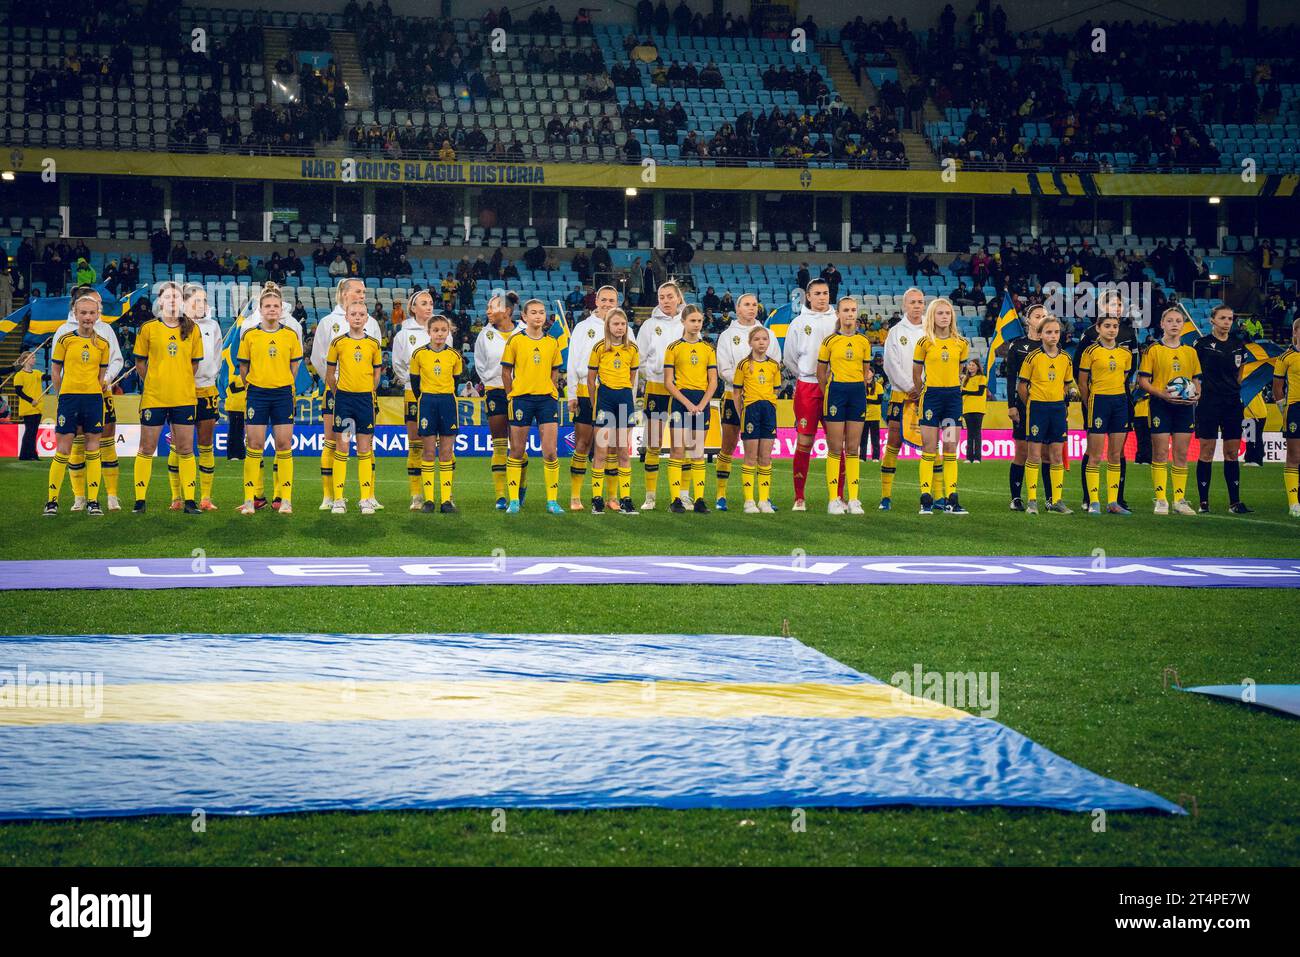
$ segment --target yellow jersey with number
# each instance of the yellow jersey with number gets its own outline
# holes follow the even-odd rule
[[[204,359],[202,336],[197,327],[192,327],[189,337],[183,337],[180,326],[170,327],[160,319],[147,321],[141,328],[134,343],[134,357],[147,362],[140,408],[195,406],[197,398],[194,364]]]
[[[419,395],[430,394],[455,395],[455,378],[463,372],[463,358],[458,350],[445,346],[440,350],[435,350],[429,345],[423,345],[413,353],[410,365],[410,376],[412,391]]]
[[[292,385],[294,381],[292,363],[303,358],[302,344],[296,333],[287,327],[281,326],[272,332],[258,326],[242,334],[237,356],[240,363],[249,362],[248,374],[245,378],[246,383],[266,390]]]
[[[554,372],[562,363],[562,351],[558,340],[545,334],[535,339],[529,336],[526,331],[521,330],[511,335],[506,343],[501,362],[502,367],[511,369],[512,376],[511,388],[507,396],[511,398],[527,395],[544,395],[559,399]]]
[[[674,371],[674,384],[678,390],[687,390],[704,391],[708,389],[708,373],[710,369],[716,370],[716,354],[712,344],[702,339],[692,342],[682,339],[678,339],[667,347],[664,354],[664,369],[671,367]]]
[[[926,388],[955,388],[960,386],[960,373],[969,356],[969,344],[965,339],[958,336],[950,336],[946,338],[933,338],[923,335],[917,343],[914,353],[914,362],[922,365],[925,371],[924,384]]]
[[[588,369],[597,371],[598,387],[617,389],[631,388],[631,374],[639,369],[639,349],[630,339],[626,344],[611,346],[603,340],[594,346],[589,358]]]
[[[59,395],[102,395],[101,374],[106,369],[110,359],[110,347],[107,341],[96,333],[87,338],[77,333],[69,333],[60,338],[53,348],[52,361],[62,366],[62,376]],[[40,373],[35,373],[38,383]],[[39,387],[34,394],[39,394]]]
[[[837,332],[826,337],[818,351],[818,363],[827,363],[830,373],[830,381],[840,383],[858,383],[865,382],[864,363],[870,361],[871,349],[869,341],[859,333],[847,335]]]
[[[369,336],[353,337],[348,333],[333,340],[327,353],[327,365],[336,369],[336,389],[345,392],[373,392],[375,388],[374,370],[382,366],[382,347],[377,340]]]

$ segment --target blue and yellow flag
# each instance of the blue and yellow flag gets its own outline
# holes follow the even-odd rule
[[[562,368],[567,368],[570,332],[562,302],[556,300],[557,310],[550,325],[547,330],[548,335],[558,340],[561,348]]]
[[[71,308],[71,296],[33,298],[23,306],[0,321],[0,340],[26,321],[28,336],[50,336],[66,321]],[[103,283],[93,286],[100,294],[102,302],[101,318],[110,324],[115,322],[138,300],[148,293],[149,288],[146,284],[120,298],[110,293]]]
[[[1025,335],[1025,329],[1014,303],[1014,300],[1009,291],[1004,293],[1002,304],[996,324],[994,336],[990,344],[987,361],[988,396],[993,398],[994,366],[997,361],[996,350],[1014,339]]]
[[[799,315],[802,309],[803,302],[802,291],[796,290],[791,295],[789,301],[773,310],[769,315],[765,323],[781,350],[781,354],[784,355],[785,345],[785,340],[789,324]]]
[[[1184,318],[1181,339],[1182,345],[1192,345],[1206,333],[1196,322],[1184,305],[1180,302],[1174,302],[1171,307],[1180,311]]]
[[[1240,396],[1243,405],[1248,405],[1262,392],[1274,375],[1274,368],[1272,360],[1286,352],[1286,347],[1267,340],[1246,343],[1245,349],[1251,358],[1243,364],[1240,373]]]

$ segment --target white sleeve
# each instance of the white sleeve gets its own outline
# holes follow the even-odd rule
[[[800,377],[799,355],[801,347],[802,334],[793,320],[787,328],[787,334],[785,338],[785,350],[781,360],[783,366],[796,378]]]
[[[397,383],[405,387],[409,386],[409,365],[410,361],[409,338],[399,331],[394,337],[391,353],[394,377]]]
[[[484,331],[480,331],[475,341],[473,350],[474,368],[480,380],[486,387],[486,378],[488,371],[489,360],[485,348],[485,336]]]
[[[566,383],[565,398],[567,402],[577,399],[577,387],[579,383],[579,365],[585,365],[586,357],[578,355],[580,350],[575,348],[576,338],[571,335],[568,351],[568,360],[566,372]],[[574,332],[578,331],[575,326]]]
[[[326,360],[330,337],[330,331],[327,325],[328,317],[320,319],[315,329],[310,359],[310,366],[317,376],[323,380],[326,378]]]

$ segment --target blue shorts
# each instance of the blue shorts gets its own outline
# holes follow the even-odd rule
[[[919,422],[920,426],[937,427],[960,424],[962,415],[962,399],[960,385],[951,387],[926,387],[922,392]]]
[[[631,426],[636,411],[634,394],[631,388],[613,388],[601,387],[597,393],[594,416],[594,426],[599,427],[627,428]]]
[[[1044,401],[1029,401],[1028,426],[1028,442],[1050,444],[1064,442],[1067,436],[1068,421],[1066,401]]]
[[[737,414],[734,404],[731,397],[734,393],[734,390],[727,390],[721,402],[721,422],[723,426],[741,426],[741,420]]]
[[[1288,403],[1286,414],[1283,426],[1283,436],[1286,441],[1300,440],[1300,399]]]
[[[322,415],[333,415],[335,408],[335,393],[327,390],[324,395],[322,410]]]
[[[164,407],[159,406],[140,409],[140,419],[142,425],[152,427],[160,427],[166,423],[173,425],[194,425],[196,406],[192,405]]]
[[[776,435],[776,410],[774,404],[766,400],[759,400],[749,404],[744,410],[744,420],[742,428],[742,438],[747,441],[751,440],[774,439]]]
[[[1091,395],[1087,423],[1087,433],[1092,434],[1108,434],[1128,432],[1131,428],[1130,408],[1127,394],[1116,395]]]
[[[79,429],[88,434],[97,434],[103,432],[104,422],[104,402],[101,393],[60,395],[57,400],[56,434],[75,434]]]
[[[590,397],[582,396],[576,397],[577,405],[577,412],[572,421],[573,425],[593,425],[593,407]]]
[[[508,401],[507,394],[504,388],[491,388],[485,392],[485,416],[490,417],[508,415]]]
[[[335,393],[334,408],[334,429],[336,433],[351,432],[358,434],[373,434],[375,422],[375,407],[373,394],[369,392],[348,392],[340,390]]]
[[[671,396],[663,392],[651,392],[648,385],[644,397],[644,411],[647,416],[663,416],[669,413],[672,401]]]
[[[885,405],[886,407],[886,423],[902,423],[907,393],[899,390],[891,390],[888,401]]]
[[[294,393],[291,385],[274,388],[259,387],[249,384],[246,408],[246,425],[272,426],[292,424],[294,420]]]
[[[558,409],[558,400],[548,394],[543,395],[523,395],[512,397],[509,401],[509,422],[512,427],[530,428],[535,422],[539,427],[546,424],[557,424],[559,420]]]
[[[418,434],[422,437],[435,436],[448,436],[456,434],[458,430],[457,404],[455,395],[442,393],[425,393],[420,396],[419,403]]]
[[[412,423],[416,421],[419,415],[419,399],[417,398],[408,402],[404,399],[403,407],[404,417],[404,423]]]
[[[1177,405],[1169,403],[1153,395],[1150,400],[1149,420],[1151,434],[1192,433],[1194,429],[1195,407],[1188,405]]]
[[[699,413],[688,413],[684,406],[675,399],[670,399],[668,412],[670,425],[675,428],[681,428],[687,431],[706,431],[711,421],[712,404],[706,404]],[[705,390],[684,389],[679,388],[679,392],[693,403],[702,400],[705,394]]]
[[[195,410],[195,422],[216,421],[220,418],[218,409],[219,397],[216,393],[209,395],[197,395]]]
[[[862,421],[865,415],[866,405],[866,388],[863,382],[839,382],[831,381],[823,400],[823,422],[839,422]]]
[[[115,425],[117,421],[114,403],[112,396],[103,396],[104,410],[104,421],[106,425]]]

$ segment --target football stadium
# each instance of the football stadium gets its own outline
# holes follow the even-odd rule
[[[837,4],[816,0],[572,3],[106,0],[35,4],[0,3],[0,489],[0,862],[9,865],[1025,865],[1263,867],[1299,860],[1300,618],[1300,62],[1295,7],[1280,0]]]

